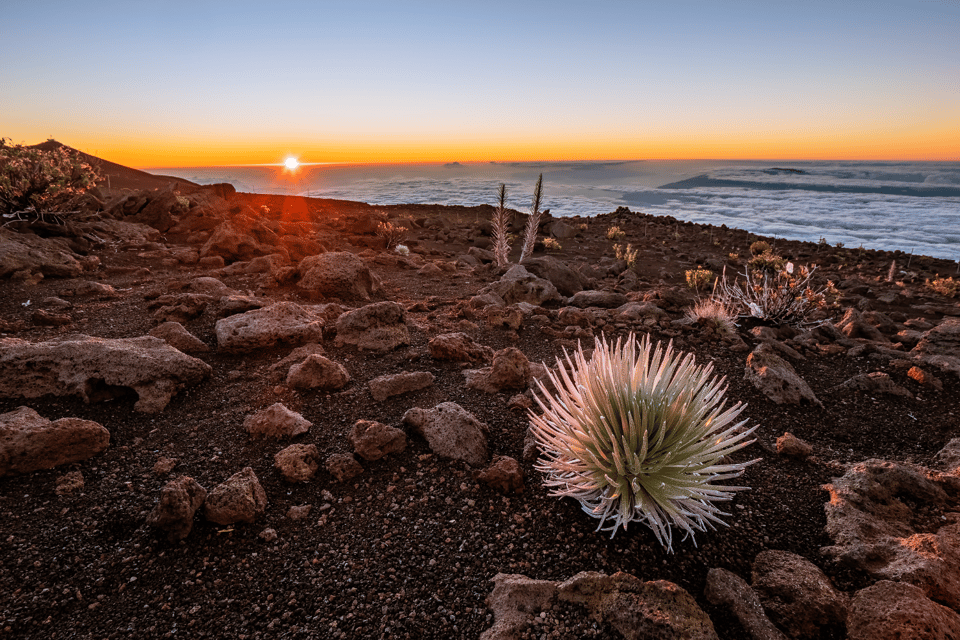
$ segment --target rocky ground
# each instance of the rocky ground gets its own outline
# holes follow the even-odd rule
[[[742,271],[755,235],[625,211],[590,219],[545,220],[540,237],[555,236],[561,248],[536,251],[525,272],[500,270],[490,262],[490,207],[392,206],[240,194],[211,190],[102,194],[106,210],[60,225],[9,224],[0,234],[0,482],[0,633],[11,638],[215,637],[422,638],[759,637],[956,637],[960,634],[959,459],[944,447],[960,434],[960,313],[957,300],[931,290],[925,281],[954,274],[957,264],[918,256],[767,239],[775,252],[799,265],[816,264],[815,283],[836,282],[841,297],[823,327],[805,332],[745,321],[731,334],[685,318],[697,295],[684,281],[687,269]],[[675,542],[672,555],[641,525],[610,538],[572,500],[549,497],[527,438],[530,381],[570,348],[633,333],[669,341],[726,377],[730,402],[741,402],[758,441],[735,455],[738,461],[760,458],[737,482],[751,487],[728,505],[727,527]],[[408,256],[387,249],[377,228],[381,221],[404,227]],[[638,254],[632,267],[617,258],[607,230],[616,225]]]

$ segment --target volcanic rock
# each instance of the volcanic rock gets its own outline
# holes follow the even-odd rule
[[[282,404],[278,402],[263,410],[249,416],[245,419],[243,427],[252,437],[271,437],[276,438],[293,437],[307,432],[312,424],[299,413],[292,411]]]
[[[432,386],[436,377],[430,372],[422,371],[420,372],[407,372],[380,376],[369,381],[368,385],[375,400],[382,402],[391,397],[423,389]]]
[[[304,390],[315,389],[328,391],[342,388],[350,382],[351,378],[349,374],[341,364],[334,362],[323,356],[314,354],[308,356],[301,362],[290,367],[286,379],[286,384],[291,388]]]
[[[508,456],[495,456],[490,466],[475,474],[475,479],[505,494],[514,492],[519,493],[523,491],[523,474],[522,469],[516,460]]]
[[[374,296],[379,294],[382,288],[380,280],[366,265],[361,259],[348,252],[330,252],[304,258],[297,267],[302,277],[297,286],[301,289],[312,294],[349,301],[357,300],[368,301]]]
[[[274,464],[286,481],[291,482],[306,482],[313,478],[319,468],[320,457],[317,447],[312,444],[298,444],[288,446],[274,455]]]
[[[429,341],[428,346],[431,357],[440,360],[452,360],[462,362],[484,363],[490,361],[495,352],[489,347],[478,344],[471,338],[463,333],[458,332],[438,335]]]
[[[463,461],[474,467],[483,466],[489,457],[487,438],[489,431],[489,427],[454,402],[444,402],[431,409],[413,408],[407,411],[403,417],[403,423],[414,428],[417,432],[424,436],[431,450],[435,453],[444,457]]]
[[[401,453],[406,447],[407,441],[405,433],[401,430],[376,421],[358,420],[353,426],[349,435],[350,440],[354,448],[355,453],[365,460],[374,461],[392,453]]]
[[[216,334],[220,348],[233,351],[250,351],[283,343],[297,345],[305,343],[321,341],[324,321],[318,314],[292,302],[279,302],[269,306],[224,318],[216,322]]]
[[[766,615],[755,591],[741,578],[728,570],[720,568],[711,568],[707,574],[705,596],[711,604],[724,607],[734,614],[744,629],[753,640],[786,640],[786,636],[778,630]]]
[[[46,420],[30,407],[21,407],[15,410],[0,415],[0,476],[27,473],[88,459],[106,449],[109,444],[110,434],[105,428],[96,422],[73,418],[64,418],[54,421]]]
[[[853,598],[847,620],[848,640],[897,640],[909,638],[913,640],[952,640],[960,637],[960,616],[954,611],[927,598],[922,590],[912,585],[885,580],[859,591]]]
[[[148,413],[156,413],[164,409],[174,394],[185,386],[199,383],[211,373],[211,367],[202,361],[184,354],[157,337],[147,336],[136,338],[108,339],[77,334],[48,342],[32,343],[12,338],[0,339],[0,395],[7,397],[38,397],[46,394],[61,395],[79,395],[86,403],[112,398],[123,388],[133,389],[139,397],[134,409]]]
[[[358,309],[344,313],[336,321],[337,336],[336,341],[338,345],[349,344],[361,349],[384,353],[406,344],[410,344],[410,335],[405,323],[406,316],[403,307],[394,302],[387,301],[367,305]]]
[[[210,351],[210,347],[190,333],[179,322],[166,322],[149,331],[149,335],[160,338],[176,349],[188,354],[199,353],[204,353]]]
[[[831,496],[825,507],[827,522],[826,530],[835,544],[821,549],[825,555],[862,571],[875,578],[910,583],[920,588],[929,597],[955,608],[960,606],[960,525],[955,517],[922,516],[916,511],[953,512],[960,510],[960,477],[910,465],[873,459],[853,466],[843,476],[824,486]]]
[[[815,565],[801,556],[787,551],[773,550],[763,550],[756,556],[752,569],[752,585],[769,617],[793,638],[808,638],[812,640],[823,636],[820,628],[841,625],[846,621],[849,600],[848,596],[834,588],[827,576]]]
[[[760,343],[747,358],[745,372],[745,378],[771,400],[777,404],[799,404],[803,399],[821,407],[822,404],[807,384],[796,372],[790,364],[774,353],[772,348],[766,343]]]
[[[240,522],[252,523],[266,511],[267,497],[265,492],[252,468],[246,467],[210,491],[204,504],[204,514],[207,519],[217,524],[228,525]]]
[[[167,483],[161,490],[160,501],[147,517],[147,524],[165,532],[169,541],[174,542],[185,539],[192,530],[195,513],[204,502],[207,496],[207,491],[191,477],[181,476]]]

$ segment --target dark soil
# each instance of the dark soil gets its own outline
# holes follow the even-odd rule
[[[518,332],[489,327],[464,302],[498,276],[490,266],[427,277],[380,256],[376,238],[326,230],[326,248],[359,252],[384,281],[386,297],[407,307],[412,328],[412,345],[380,357],[324,343],[329,358],[344,364],[354,381],[339,393],[295,392],[266,380],[266,369],[291,351],[283,347],[242,355],[217,352],[213,308],[184,326],[214,349],[200,357],[214,367],[211,379],[177,394],[161,414],[134,412],[135,395],[88,405],[74,398],[0,399],[0,413],[28,405],[50,420],[71,416],[97,421],[111,432],[108,450],[86,462],[0,481],[0,636],[12,638],[224,637],[239,638],[475,638],[493,622],[485,601],[497,573],[516,573],[539,579],[564,580],[581,571],[628,572],[643,580],[670,580],[690,592],[713,620],[721,638],[745,637],[735,617],[705,601],[706,571],[721,566],[750,581],[751,561],[764,549],[792,550],[824,569],[838,588],[852,592],[868,583],[863,576],[827,562],[819,550],[831,542],[824,532],[824,484],[843,473],[844,465],[875,457],[926,464],[950,438],[960,436],[960,379],[940,374],[943,390],[922,387],[907,376],[907,369],[866,350],[862,354],[806,352],[796,368],[825,405],[777,406],[744,380],[745,353],[699,328],[662,322],[650,334],[713,364],[729,385],[727,398],[749,404],[742,416],[758,426],[756,443],[737,453],[737,460],[760,458],[737,483],[751,486],[728,505],[727,527],[675,543],[670,555],[639,525],[610,538],[572,500],[549,497],[531,461],[524,461],[525,490],[506,496],[473,480],[474,469],[433,456],[424,440],[412,434],[406,452],[364,464],[363,474],[340,484],[322,468],[312,482],[291,486],[273,468],[273,455],[291,442],[251,440],[240,426],[247,415],[279,401],[314,423],[296,442],[316,444],[322,457],[352,450],[346,434],[359,418],[400,426],[405,410],[453,400],[491,426],[491,452],[521,460],[527,417],[506,408],[511,394],[488,394],[465,387],[460,364],[432,360],[425,345],[438,333],[460,330],[494,349],[516,346],[531,360],[550,364],[580,337],[590,346],[594,334],[613,338],[646,329],[615,322],[577,332],[558,323],[556,306],[526,319]],[[62,294],[68,282],[51,278],[34,285],[8,279],[0,283],[0,318],[11,336],[36,342],[76,332],[108,338],[141,336],[160,323],[145,307],[148,293],[175,291],[191,278],[212,273],[129,251],[101,252],[102,268],[89,278],[115,286],[122,294],[119,299],[73,298],[66,327],[38,327],[30,319],[40,300]],[[552,254],[570,264],[597,265],[614,254],[606,229],[618,224],[638,253],[631,299],[656,298],[659,291],[684,287],[684,270],[718,262],[737,272],[756,235],[622,211],[600,218],[567,220],[585,229]],[[897,322],[919,317],[935,323],[958,305],[925,289],[924,279],[953,272],[949,262],[900,254],[842,249],[769,239],[776,252],[800,264],[819,263],[818,282],[858,280],[862,294],[845,293],[841,303],[884,312]],[[171,543],[144,522],[165,483],[178,474],[190,475],[208,490],[248,465],[254,469],[270,500],[266,514],[258,523],[221,527],[197,517],[193,533],[182,543]],[[379,208],[397,222],[410,225],[410,248],[428,260],[450,262],[487,238],[478,231],[490,208],[400,206]],[[240,194],[256,208],[267,203],[274,215],[329,221],[346,211],[369,211],[366,205]],[[610,637],[611,631],[568,605],[549,613],[528,633],[531,638]],[[373,401],[366,383],[377,375],[426,370],[437,376],[434,387],[381,402]],[[829,390],[857,374],[883,371],[917,397],[834,395]],[[804,462],[778,458],[774,441],[787,430],[813,445],[815,454]],[[62,496],[55,492],[58,477],[73,469],[83,473],[84,489]],[[222,276],[225,284],[242,291],[257,290],[259,275]],[[258,292],[277,299],[302,300],[293,285]],[[171,476],[154,474],[153,466],[161,456],[178,460]],[[287,518],[290,506],[313,505],[305,520]],[[892,259],[907,273],[885,281]],[[596,288],[615,288],[616,274],[599,280]],[[271,543],[258,536],[269,527],[278,534]],[[757,341],[743,326],[740,335],[751,347]],[[845,637],[844,629],[831,629],[825,637]],[[183,244],[184,238],[166,237],[166,245]],[[667,306],[673,321],[685,311]]]

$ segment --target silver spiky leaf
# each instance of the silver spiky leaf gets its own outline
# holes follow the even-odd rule
[[[581,348],[558,361],[557,372],[548,374],[557,394],[553,395],[539,384],[543,398],[536,396],[543,415],[530,414],[532,429],[542,453],[536,468],[546,474],[545,485],[551,488],[551,495],[578,499],[586,513],[600,520],[598,530],[611,530],[611,536],[634,520],[647,525],[666,549],[672,553],[672,527],[677,526],[691,536],[724,523],[719,516],[727,516],[714,503],[731,500],[735,492],[749,488],[717,484],[740,475],[754,460],[738,464],[727,461],[729,455],[755,441],[747,439],[756,428],[742,429],[746,421],[732,424],[745,407],[740,403],[725,409],[723,380],[712,377],[712,365],[696,366],[694,355],[674,353],[672,345],[653,347],[647,335],[640,345],[632,333],[624,344],[618,339],[614,347],[599,339],[588,363]]]

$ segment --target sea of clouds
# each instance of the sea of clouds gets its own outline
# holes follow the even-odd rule
[[[499,184],[507,184],[508,206],[527,212],[538,174],[544,174],[544,205],[555,216],[591,216],[610,212],[621,206],[645,213],[671,216],[688,221],[739,228],[763,235],[857,247],[883,249],[960,260],[960,163],[660,161],[613,162],[491,163],[404,165],[305,165],[293,174],[276,167],[231,167],[164,169],[155,171],[201,183],[230,182],[240,191],[299,194],[380,204],[426,203],[456,205],[495,204]]]

